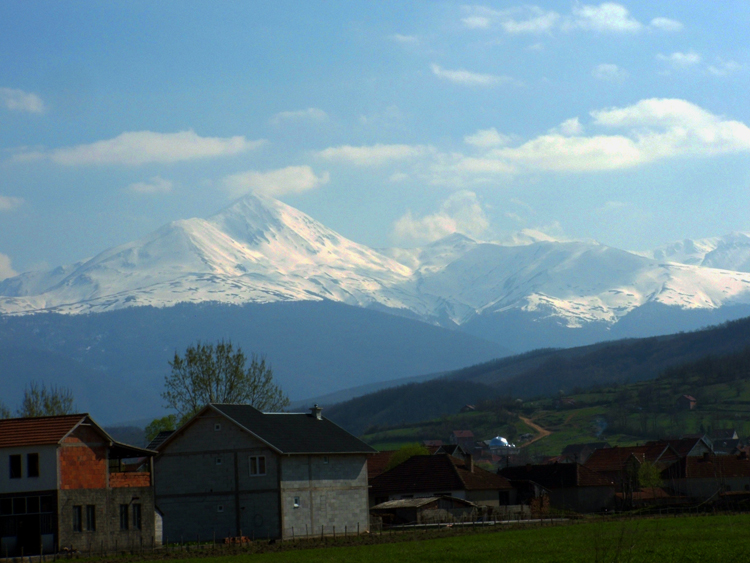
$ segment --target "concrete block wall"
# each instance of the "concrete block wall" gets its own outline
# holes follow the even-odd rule
[[[222,417],[207,413],[176,437],[155,460],[154,479],[158,505],[163,514],[164,539],[168,542],[194,540],[206,541],[232,536],[279,537],[279,500],[277,455],[263,443]],[[254,456],[265,456],[266,475],[250,475],[250,459]]]
[[[156,534],[154,496],[152,487],[132,487],[116,489],[84,489],[64,490],[58,491],[58,548],[66,547],[85,552],[91,549],[94,553],[104,549],[111,551],[125,549],[138,549],[143,541],[144,548],[159,544],[159,538]],[[81,506],[83,524],[85,529],[86,505],[95,505],[96,531],[85,530],[78,532],[73,530],[73,506]],[[120,530],[120,508],[122,504],[129,505],[129,530]],[[132,508],[134,504],[141,504],[141,530],[134,529],[132,525]]]
[[[321,533],[332,535],[334,526],[337,534],[343,534],[346,529],[350,533],[356,533],[358,525],[361,533],[369,530],[368,491],[366,464],[366,456],[362,455],[301,455],[281,457],[281,494],[284,537],[300,536],[306,533],[317,535]]]

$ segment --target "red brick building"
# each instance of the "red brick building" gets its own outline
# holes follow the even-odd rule
[[[152,451],[116,442],[86,414],[0,420],[0,557],[56,552],[64,548],[81,551],[126,548],[160,543],[160,533],[157,528],[152,481]]]

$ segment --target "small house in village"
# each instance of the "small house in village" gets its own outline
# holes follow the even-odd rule
[[[676,406],[681,410],[693,410],[697,405],[697,399],[690,395],[685,394],[681,396],[677,399]]]
[[[161,522],[155,508],[152,480],[152,459],[155,452],[117,442],[85,413],[57,416],[0,420],[0,554],[11,556],[51,553],[66,549],[78,551],[128,549],[143,545],[150,547],[161,543]]]
[[[164,515],[164,541],[182,538],[205,540],[228,537],[283,538],[307,534],[317,534],[369,529],[367,459],[375,450],[322,416],[321,409],[316,406],[308,413],[265,413],[247,405],[225,404],[209,404],[159,445],[155,461],[157,502]]]
[[[445,454],[430,455],[414,456],[402,463],[370,480],[371,507],[388,501],[411,498],[448,496],[470,501],[478,505],[496,507],[516,504],[514,488],[504,477],[475,466],[470,455],[461,459]]]

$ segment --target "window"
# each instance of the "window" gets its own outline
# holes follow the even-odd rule
[[[40,512],[40,499],[38,496],[26,497],[26,512],[30,514],[35,514]]]
[[[26,497],[17,497],[13,499],[13,514],[24,514],[27,512],[26,507]]]
[[[96,531],[96,514],[95,505],[86,505],[86,531]]]
[[[295,498],[294,496],[293,507],[295,509],[296,509],[300,507],[300,497],[296,496]]]
[[[127,504],[120,504],[119,508],[120,524],[120,530],[129,530],[129,521],[128,516],[129,508]]]
[[[142,519],[141,504],[132,504],[132,517],[133,529],[140,530],[142,529]]]
[[[328,456],[323,456],[323,462],[324,464],[328,464],[329,463],[329,459]]]
[[[22,478],[21,454],[15,455],[9,455],[9,475],[10,479]]]
[[[265,456],[252,456],[249,458],[250,464],[250,476],[266,475],[266,469]]]
[[[221,457],[217,457],[216,459],[215,457],[215,464],[218,465],[222,465],[222,459]]]
[[[216,423],[214,426],[214,430],[218,432],[219,431],[221,431],[221,425],[220,423]]]
[[[223,505],[218,505],[217,508],[217,512],[221,513],[225,510],[224,509]]]
[[[39,453],[28,453],[27,456],[27,477],[39,477]]]
[[[79,506],[73,506],[73,513],[72,517],[73,531],[76,532],[82,532],[82,506],[78,505]]]

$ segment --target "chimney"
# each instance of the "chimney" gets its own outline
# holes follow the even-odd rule
[[[310,410],[311,411],[311,415],[317,419],[318,420],[322,420],[322,414],[321,416],[322,408],[317,405],[319,404],[315,404]]]
[[[471,453],[464,453],[464,457],[465,465],[468,470],[473,473],[474,471],[474,462],[473,457]]]

